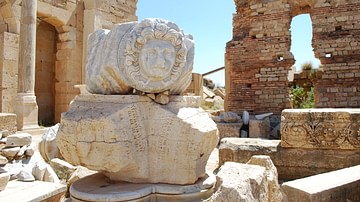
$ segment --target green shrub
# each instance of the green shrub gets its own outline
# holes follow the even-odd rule
[[[312,87],[311,86],[310,91],[306,92],[303,87],[294,87],[291,89],[293,109],[294,108],[314,108],[314,87]]]

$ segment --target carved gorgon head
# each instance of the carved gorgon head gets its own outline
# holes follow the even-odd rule
[[[125,53],[125,68],[128,78],[133,81],[135,89],[141,90],[145,92],[149,89],[155,89],[155,91],[161,91],[174,84],[179,78],[182,73],[183,69],[186,65],[186,58],[187,50],[183,32],[174,23],[160,19],[145,19],[135,26],[134,27],[130,34],[130,39],[127,41]]]

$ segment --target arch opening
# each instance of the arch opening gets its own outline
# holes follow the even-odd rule
[[[35,93],[39,109],[38,112],[38,116],[39,124],[46,126],[54,124],[55,108],[55,66],[56,56],[57,46],[56,48],[57,33],[55,27],[44,21],[38,21],[36,38],[36,52]]]
[[[312,45],[312,22],[309,14],[301,14],[292,18],[290,30],[291,34],[291,48],[290,50],[294,57],[296,61],[294,65],[296,70],[296,71],[300,71],[303,65],[308,64],[312,64],[312,67],[316,69],[320,66],[320,60],[315,57]]]

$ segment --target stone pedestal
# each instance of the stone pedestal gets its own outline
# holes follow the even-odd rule
[[[16,100],[16,104],[17,124],[17,129],[20,130],[35,129],[39,128],[38,123],[38,106],[36,102],[36,96],[32,95],[19,93],[17,98]]]
[[[101,173],[99,173],[80,179],[73,184],[70,189],[71,201],[76,202],[81,202],[86,201],[90,202],[111,201],[130,201],[134,202],[147,201],[173,201],[184,202],[201,201],[208,198],[213,194],[216,181],[216,177],[214,175],[208,176],[208,175],[198,180],[195,184],[187,185],[154,184],[136,184],[116,181],[112,181]]]
[[[205,175],[205,168],[208,158],[218,142],[218,131],[216,125],[205,111],[200,108],[200,97],[184,96],[170,96],[170,102],[166,105],[157,104],[150,98],[146,96],[130,95],[98,95],[91,94],[77,96],[72,102],[68,112],[62,114],[61,123],[57,136],[57,144],[65,160],[74,165],[81,165],[93,170],[101,171],[113,181],[126,181],[136,183],[158,183],[181,184],[192,184]]]

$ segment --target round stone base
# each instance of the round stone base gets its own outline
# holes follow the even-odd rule
[[[71,200],[74,202],[81,202],[86,201],[90,202],[111,201],[131,201],[135,202],[160,201],[177,201],[181,202],[194,201],[200,201],[208,198],[213,194],[216,181],[216,177],[212,174],[207,175],[199,180],[194,184],[190,185],[157,184],[138,184],[126,182],[112,181],[107,177],[100,173],[99,173],[82,178],[71,185],[70,190]]]

